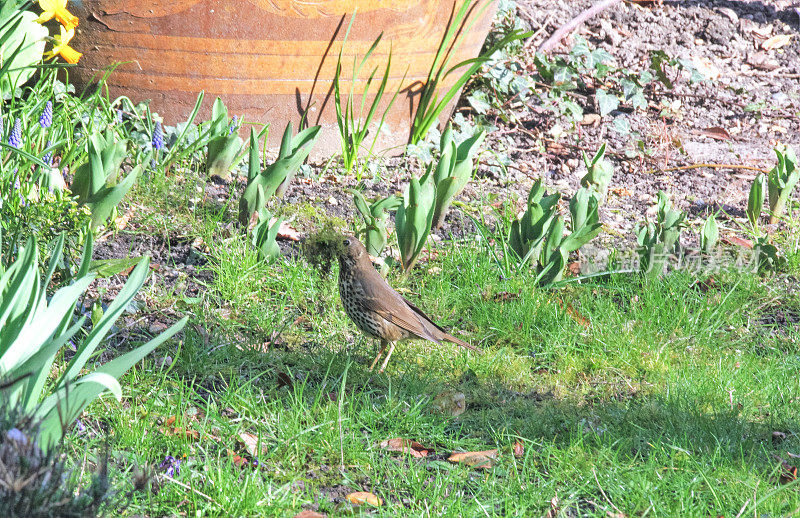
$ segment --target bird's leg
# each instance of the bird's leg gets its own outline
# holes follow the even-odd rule
[[[394,350],[395,346],[395,342],[391,341],[390,343],[389,341],[389,349],[380,369],[379,368],[379,373],[383,373]]]
[[[383,353],[386,348],[387,343],[385,340],[381,340],[381,346],[379,351],[377,355],[372,363],[369,368],[369,371],[372,371]]]

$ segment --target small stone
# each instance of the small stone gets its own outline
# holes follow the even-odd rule
[[[773,102],[781,104],[786,102],[788,99],[788,97],[786,93],[779,91],[777,92],[776,92],[771,95],[771,99]]]
[[[720,13],[724,15],[734,23],[737,23],[739,19],[738,15],[736,13],[733,9],[723,7],[718,9]]]
[[[155,335],[159,334],[167,329],[167,325],[163,323],[159,322],[155,322],[149,326],[148,330],[150,334]]]
[[[154,363],[156,368],[160,369],[162,368],[171,366],[173,362],[173,360],[170,356],[166,356],[164,357],[156,358],[155,362]]]
[[[337,206],[339,202],[338,201],[335,197],[331,196],[327,201],[329,205]]]

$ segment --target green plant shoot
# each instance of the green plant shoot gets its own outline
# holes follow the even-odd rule
[[[389,215],[389,211],[395,210],[401,205],[401,200],[393,195],[386,198],[378,199],[368,205],[366,200],[360,192],[351,190],[356,208],[363,219],[364,223],[364,227],[358,233],[364,237],[365,245],[369,254],[376,257],[382,253],[387,243],[388,233],[386,225]]]
[[[149,272],[149,259],[142,260],[131,273],[124,287],[92,327],[90,332],[84,336],[85,315],[73,321],[76,304],[94,279],[94,275],[89,272],[92,250],[91,235],[87,240],[81,264],[73,283],[58,290],[49,298],[46,289],[61,258],[64,242],[63,235],[56,242],[44,280],[40,279],[38,253],[35,238],[30,238],[20,250],[17,260],[0,276],[0,362],[0,381],[17,380],[3,388],[2,400],[14,407],[18,406],[40,423],[40,443],[45,450],[56,444],[88,404],[104,392],[110,391],[117,399],[121,399],[120,377],[155,348],[182,329],[187,319],[183,319],[152,340],[82,375],[87,366],[92,367],[97,348],[142,286]],[[61,350],[71,340],[76,343],[76,351],[65,367],[56,369],[57,379],[50,380],[53,365]]]
[[[778,159],[777,163],[769,173],[768,180],[769,202],[771,212],[770,223],[775,223],[785,210],[786,204],[797,183],[800,178],[800,170],[797,166],[797,157],[792,147],[788,145],[780,145],[774,149]]]
[[[405,191],[402,204],[398,208],[395,220],[396,231],[401,257],[404,272],[409,272],[416,262],[423,248],[430,233],[435,201],[435,187],[431,175],[427,174],[420,180],[412,178]]]
[[[296,135],[292,136],[293,130],[291,121],[286,127],[283,135],[278,157],[274,162],[262,170],[260,164],[258,139],[255,133],[251,129],[249,151],[248,178],[247,185],[239,203],[239,223],[245,227],[256,212],[265,206],[268,200],[274,195],[283,196],[296,173],[311,151],[321,126],[314,126],[301,131]]]
[[[210,128],[210,138],[208,144],[208,153],[206,165],[206,170],[208,174],[222,178],[229,179],[231,170],[238,162],[240,152],[244,143],[236,131],[232,131],[231,122],[228,116],[228,112],[221,99],[216,98],[212,107],[212,118]]]
[[[484,139],[485,133],[480,131],[457,146],[453,140],[452,128],[450,123],[442,134],[440,142],[441,156],[439,162],[433,172],[436,194],[433,221],[433,229],[441,227],[454,197],[461,192],[472,177],[474,165],[473,158]]]
[[[582,153],[584,163],[587,169],[587,173],[581,180],[581,186],[592,190],[597,193],[598,199],[601,201],[605,199],[614,171],[613,164],[605,158],[606,145],[604,142],[590,161],[585,152]]]
[[[638,224],[633,228],[639,245],[640,271],[650,278],[658,278],[663,272],[669,256],[676,251],[679,245],[679,239],[682,229],[685,225],[686,213],[673,209],[665,192],[659,191],[658,196],[657,217],[655,222],[647,221],[643,224]]]
[[[143,168],[142,164],[138,165],[130,171],[122,181],[117,182],[117,177],[122,163],[126,156],[127,140],[116,141],[112,131],[108,130],[103,134],[93,132],[88,139],[88,161],[77,168],[71,186],[71,191],[78,196],[78,204],[88,206],[91,211],[91,222],[92,228],[96,228],[105,223],[114,212],[118,204],[133,185]]]

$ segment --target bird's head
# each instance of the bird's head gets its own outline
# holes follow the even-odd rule
[[[346,263],[349,267],[365,260],[369,260],[369,256],[367,251],[363,244],[356,238],[351,236],[343,236],[341,243],[342,247],[339,255],[340,263]]]

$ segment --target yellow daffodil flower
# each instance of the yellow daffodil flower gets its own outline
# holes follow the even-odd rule
[[[67,30],[73,29],[79,24],[79,19],[70,13],[66,8],[67,0],[39,0],[39,5],[43,12],[36,21],[40,23],[43,23],[50,20],[55,17]]]
[[[69,46],[69,42],[74,36],[74,28],[66,31],[65,27],[60,27],[60,34],[53,37],[55,41],[52,50],[45,53],[45,57],[54,57],[59,54],[67,63],[73,64],[77,64],[82,54]]]

